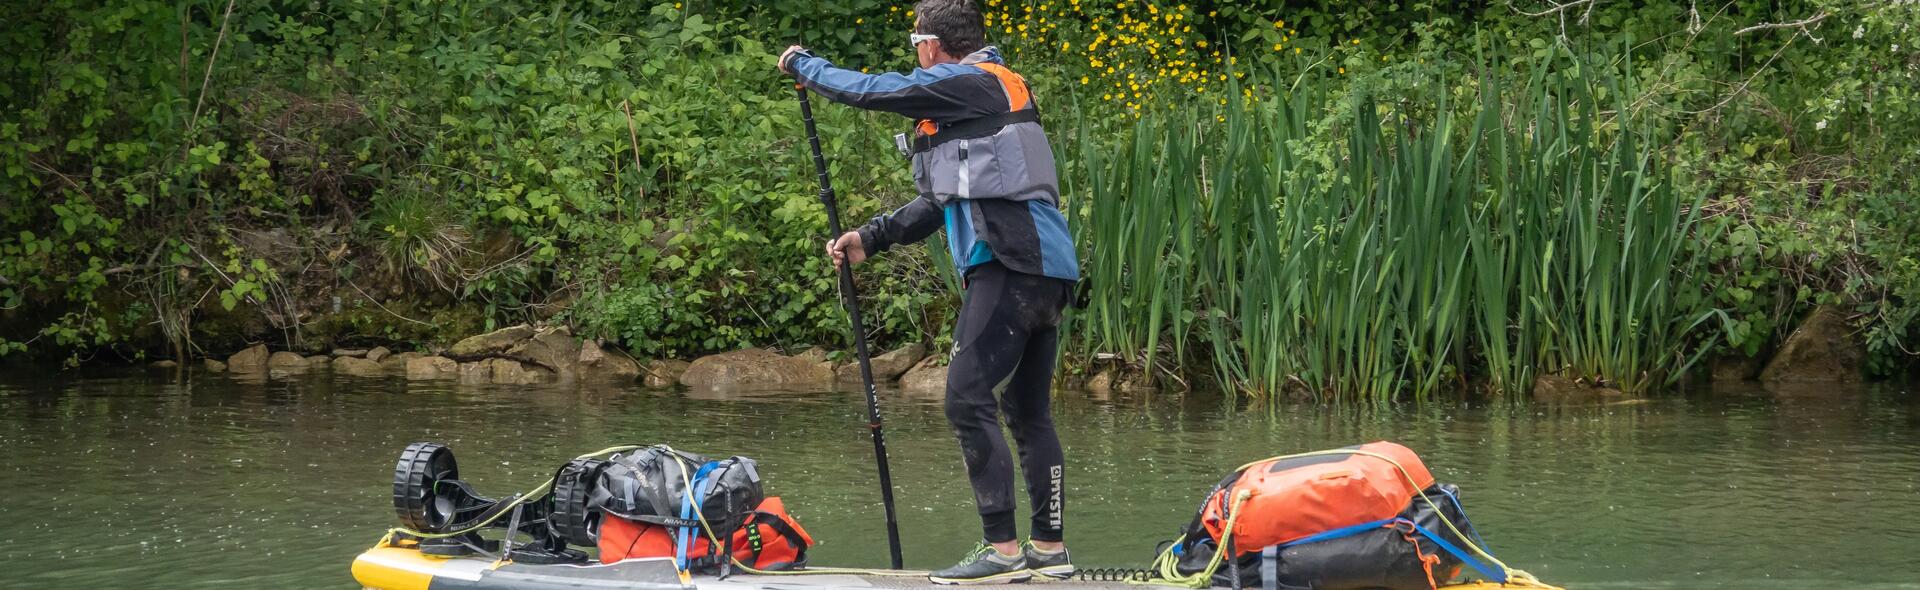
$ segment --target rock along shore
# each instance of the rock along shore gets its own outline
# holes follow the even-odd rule
[[[369,349],[333,349],[328,354],[305,355],[291,351],[274,351],[260,343],[223,359],[202,359],[202,367],[213,372],[280,377],[326,370],[357,377],[403,377],[410,380],[440,380],[471,384],[508,384],[574,383],[641,384],[651,387],[683,386],[699,390],[801,390],[833,388],[837,383],[860,383],[858,363],[834,361],[825,350],[817,347],[792,356],[756,347],[706,356],[691,361],[662,359],[641,362],[621,350],[572,335],[566,327],[521,324],[465,338],[442,350],[426,352],[396,352],[382,346]],[[905,389],[943,391],[946,367],[929,356],[925,345],[911,344],[872,358],[875,381],[900,384]],[[157,367],[178,367],[173,361],[162,361]]]

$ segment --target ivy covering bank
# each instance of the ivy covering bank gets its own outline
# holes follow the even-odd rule
[[[1065,199],[1097,290],[1072,327],[1071,358],[1107,357],[1179,378],[1209,377],[1266,392],[1296,387],[1375,399],[1472,383],[1513,390],[1538,373],[1569,371],[1636,390],[1663,386],[1711,355],[1766,356],[1815,305],[1841,310],[1869,351],[1869,372],[1895,376],[1914,364],[1920,302],[1920,58],[1920,2],[1841,0],[1674,2],[1120,2],[984,0],[991,35],[1040,96],[1066,177]],[[868,0],[737,2],[54,1],[16,6],[0,38],[0,218],[0,354],[26,362],[79,363],[228,353],[252,341],[305,350],[356,342],[430,346],[523,320],[562,323],[646,357],[680,357],[750,346],[838,345],[847,339],[830,269],[819,253],[825,230],[788,85],[771,66],[778,50],[800,41],[849,68],[906,70],[911,5]],[[861,268],[877,340],[943,342],[957,295],[942,258],[913,249]],[[906,120],[827,106],[821,124],[850,219],[904,203],[910,182],[889,141]]]

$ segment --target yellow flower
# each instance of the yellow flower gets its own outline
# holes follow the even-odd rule
[[[1195,48],[1205,49],[1208,45],[1208,43],[1205,39],[1195,41]]]
[[[898,6],[893,6],[891,7],[890,8],[890,12],[896,12],[900,11]]]
[[[1359,45],[1360,41],[1357,39],[1352,39],[1351,42],[1352,45]]]
[[[674,6],[675,9],[678,9],[682,8],[682,4],[680,3],[675,3]]]
[[[1087,76],[1082,76],[1081,80],[1080,78],[1080,83],[1083,85],[1087,85],[1089,82],[1089,77]]]
[[[1301,48],[1295,47],[1294,51],[1296,55],[1300,54],[1302,50]]]
[[[857,18],[856,20],[856,24],[862,24],[864,23],[864,19],[862,18]]]
[[[1340,67],[1342,68],[1338,68],[1338,73],[1343,75],[1346,73],[1344,67]]]
[[[1273,46],[1273,50],[1277,52],[1283,50],[1283,46],[1279,43],[1275,43]]]
[[[1113,97],[1111,93],[1108,93],[1103,95],[1103,100],[1108,100],[1108,101],[1112,100]]]

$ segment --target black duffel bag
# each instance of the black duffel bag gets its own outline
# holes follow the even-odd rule
[[[714,534],[726,539],[764,499],[754,459],[737,456],[719,460],[655,445],[626,456],[614,456],[599,476],[599,483],[589,501],[590,506],[629,520],[671,527],[701,527],[700,516],[704,518]],[[689,483],[693,484],[692,497],[698,498],[698,515],[687,504]]]

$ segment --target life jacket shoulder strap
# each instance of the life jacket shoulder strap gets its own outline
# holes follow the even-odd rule
[[[993,135],[1009,125],[1028,122],[1040,123],[1040,114],[1036,105],[1032,108],[969,119],[940,127],[937,133],[916,135],[913,139],[910,153],[916,154],[928,151],[945,143],[962,139],[974,139]]]

